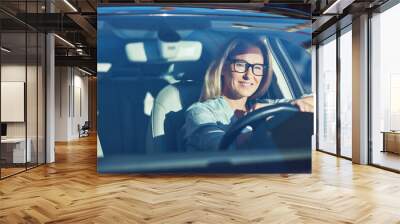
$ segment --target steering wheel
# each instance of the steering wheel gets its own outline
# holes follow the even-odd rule
[[[268,125],[267,129],[273,129],[280,126],[285,121],[299,114],[307,114],[311,115],[311,121],[312,119],[312,113],[306,113],[300,112],[298,107],[289,103],[280,103],[269,106],[264,107],[249,113],[245,116],[236,121],[228,130],[223,137],[220,143],[219,148],[221,150],[227,150],[229,146],[233,143],[236,138],[246,126],[250,126],[255,130],[259,124],[263,123],[263,125]],[[312,127],[312,121],[311,124]]]

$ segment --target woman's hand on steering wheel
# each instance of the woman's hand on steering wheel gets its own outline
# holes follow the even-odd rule
[[[294,115],[299,112],[299,108],[289,103],[279,103],[250,112],[245,116],[241,118],[231,125],[224,135],[220,143],[219,147],[221,150],[225,150],[236,140],[237,136],[241,135],[243,129],[247,126],[251,126],[256,129],[257,133],[259,133],[263,140],[260,142],[268,142],[266,138],[265,132],[273,129],[280,125],[280,124]],[[240,146],[244,142],[249,139],[244,137],[244,141],[240,140],[236,144]],[[268,126],[260,125],[266,123],[260,121],[268,120]],[[259,146],[258,141],[253,141],[250,143],[255,143],[258,148]],[[255,136],[251,136],[252,138]]]
[[[314,97],[312,96],[305,96],[307,97],[302,97],[302,98],[291,101],[291,104],[296,106],[299,108],[300,112],[309,112],[313,113],[314,111]],[[264,103],[255,103],[253,106],[252,110],[256,110],[262,108],[266,106],[270,106],[272,104]]]
[[[301,112],[309,112],[313,113],[314,111],[314,97],[312,96],[308,96],[298,99],[295,100],[291,102],[293,106],[294,105],[297,106]]]

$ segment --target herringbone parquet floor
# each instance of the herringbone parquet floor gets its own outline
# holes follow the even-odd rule
[[[96,149],[95,138],[92,137],[66,144],[56,144],[56,163],[40,167],[4,180],[0,181],[0,223],[154,223],[299,223],[400,223],[400,175],[368,166],[352,165],[350,161],[336,158],[316,151],[313,155],[313,173],[309,175],[290,175],[286,177],[278,175],[236,175],[212,176],[99,175],[96,172]]]

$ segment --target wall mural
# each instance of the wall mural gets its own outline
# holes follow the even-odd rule
[[[233,4],[228,8],[221,5],[196,6],[110,6],[104,5],[98,8],[98,155],[98,172],[103,173],[311,173],[311,139],[313,128],[314,97],[311,92],[311,22],[309,13],[291,9],[266,7],[258,8],[247,8]]]

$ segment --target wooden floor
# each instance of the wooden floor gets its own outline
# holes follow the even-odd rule
[[[382,152],[378,150],[377,150],[373,152],[373,163],[379,165],[393,169],[398,170],[400,170],[400,154],[397,154],[389,152]]]
[[[28,162],[27,167],[25,167],[25,164],[19,164],[18,167],[11,167],[1,168],[1,178],[4,178],[24,171],[27,169],[31,169],[36,167],[38,165],[36,164],[29,164]]]
[[[175,223],[325,223],[400,223],[400,175],[368,166],[352,165],[350,161],[336,158],[319,152],[313,153],[313,173],[309,175],[290,175],[286,177],[278,175],[237,175],[215,176],[173,176],[97,175],[96,170],[96,139],[92,137],[67,144],[58,144],[56,148],[56,163],[39,167],[0,181],[0,223]]]
[[[1,176],[2,178],[18,173],[26,170],[24,166],[24,168],[19,168],[19,167],[17,168],[1,168]]]

